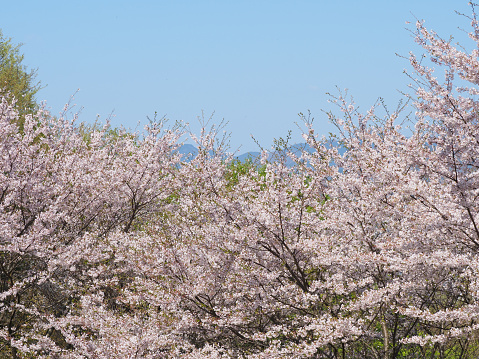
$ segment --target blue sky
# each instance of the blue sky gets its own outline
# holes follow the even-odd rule
[[[11,1],[3,3],[0,13],[0,26],[5,36],[12,37],[15,43],[22,42],[26,65],[38,69],[38,78],[45,87],[37,95],[38,100],[45,100],[52,113],[58,114],[78,88],[73,103],[81,110],[80,121],[94,122],[98,114],[103,121],[113,112],[113,125],[136,128],[138,122],[147,123],[146,116],[152,117],[155,112],[172,120],[189,122],[194,132],[199,130],[197,117],[204,113],[207,118],[214,112],[213,121],[218,124],[222,119],[228,122],[226,130],[231,133],[232,151],[242,145],[240,152],[257,150],[250,133],[265,147],[269,147],[275,139],[293,130],[293,142],[301,142],[300,133],[295,124],[299,120],[298,113],[310,110],[315,119],[316,132],[327,134],[335,131],[322,110],[331,110],[326,92],[336,93],[336,86],[342,89],[348,88],[361,108],[366,111],[380,95],[392,109],[402,96],[398,91],[406,91],[409,80],[402,71],[410,68],[408,62],[394,54],[408,55],[409,51],[420,52],[407,29],[406,21],[415,22],[415,17],[426,20],[426,25],[447,39],[451,33],[460,41],[467,38],[457,27],[469,29],[468,19],[455,14],[454,10],[470,14],[467,0],[331,1],[316,0],[192,1],[104,1]]]

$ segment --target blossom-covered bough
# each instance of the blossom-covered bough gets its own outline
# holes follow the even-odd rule
[[[0,237],[1,327],[2,354],[20,358],[23,352],[49,356],[64,349],[71,349],[71,345],[61,325],[66,318],[75,314],[89,293],[104,293],[107,299],[112,289],[97,279],[102,276],[114,280],[115,248],[109,244],[122,235],[126,235],[134,228],[138,230],[151,220],[151,215],[167,204],[174,189],[172,178],[179,157],[174,153],[180,133],[161,129],[160,124],[150,127],[141,141],[129,134],[118,132],[114,136],[107,128],[94,132],[87,141],[72,121],[54,118],[44,111],[25,117],[23,132],[18,130],[16,109],[3,98],[0,107],[0,199],[1,233]],[[87,333],[81,327],[75,327],[75,332]],[[102,271],[108,265],[108,275]],[[77,324],[67,324],[70,329]]]
[[[434,63],[446,68],[444,84],[434,77],[434,72],[412,54],[410,60],[416,75],[416,125],[409,136],[395,121],[403,115],[397,111],[379,119],[373,109],[363,115],[341,96],[335,99],[343,115],[331,118],[341,131],[335,146],[317,138],[310,122],[303,136],[312,150],[288,153],[296,164],[288,167],[284,156],[268,162],[266,153],[261,166],[232,162],[221,145],[215,145],[216,129],[194,138],[199,148],[198,155],[185,162],[177,151],[184,131],[153,123],[142,136],[105,129],[94,129],[86,137],[73,122],[54,118],[44,111],[26,117],[23,132],[18,131],[15,108],[3,98],[0,107],[0,292],[0,355],[17,358],[442,358],[476,358],[479,354],[479,131],[477,92],[479,66],[477,49],[468,54],[430,32],[419,21],[415,37]],[[471,38],[479,45],[479,28],[473,14]]]

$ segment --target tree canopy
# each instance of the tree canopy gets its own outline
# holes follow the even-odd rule
[[[36,80],[36,70],[33,69],[29,70],[23,63],[24,59],[24,55],[20,52],[21,44],[14,44],[11,38],[5,37],[0,29],[0,89],[4,95],[11,99],[15,98],[16,103],[15,106],[21,118],[28,113],[32,113],[37,107],[35,96],[40,88],[40,84]]]

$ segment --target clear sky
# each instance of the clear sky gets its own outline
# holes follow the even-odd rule
[[[241,0],[101,1],[27,1],[3,1],[0,11],[0,26],[5,36],[12,37],[15,43],[24,43],[25,65],[38,69],[38,78],[45,87],[38,94],[37,99],[46,101],[53,114],[58,114],[70,97],[80,88],[73,101],[81,111],[80,121],[93,122],[98,114],[102,120],[114,113],[113,125],[135,128],[138,122],[147,123],[146,117],[157,113],[170,119],[188,122],[198,131],[197,117],[203,112],[207,118],[214,112],[213,122],[227,121],[233,150],[242,145],[240,152],[258,149],[249,134],[254,135],[264,147],[269,147],[275,138],[286,135],[289,129],[294,130],[293,142],[301,142],[300,133],[295,124],[299,120],[298,113],[310,111],[315,118],[316,132],[325,134],[335,130],[322,111],[331,109],[326,92],[336,93],[336,87],[348,89],[362,109],[367,110],[380,95],[392,109],[401,97],[398,90],[406,91],[409,80],[402,71],[410,68],[408,62],[394,54],[408,55],[410,50],[419,51],[408,30],[415,22],[415,17],[426,20],[426,25],[447,39],[451,33],[461,42],[467,36],[456,28],[470,29],[468,20],[455,14],[454,10],[469,14],[470,8],[467,0],[288,0]]]

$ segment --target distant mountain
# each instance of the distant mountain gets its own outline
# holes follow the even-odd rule
[[[184,156],[182,156],[183,160],[188,161],[194,158],[198,153],[198,149],[194,145],[188,144],[183,144],[177,151]],[[235,156],[235,158],[244,163],[247,159],[249,159],[254,162],[260,160],[261,152],[257,151],[251,151]],[[291,146],[290,149],[294,155],[300,156],[302,151],[306,151],[311,153],[314,152],[314,149],[306,143],[299,143]],[[273,161],[281,156],[281,152],[277,151],[273,151],[269,153],[268,160]],[[286,164],[289,166],[293,166],[294,162],[289,156],[286,160]],[[343,154],[347,150],[340,146],[339,152]]]
[[[249,159],[252,161],[256,161],[255,160],[260,158],[261,154],[260,152],[250,152],[252,151],[236,156],[235,155],[235,159],[237,159],[242,162],[244,162]]]
[[[198,150],[194,145],[188,144],[183,144],[177,151],[184,156],[181,157],[185,159],[195,158],[198,153]]]

